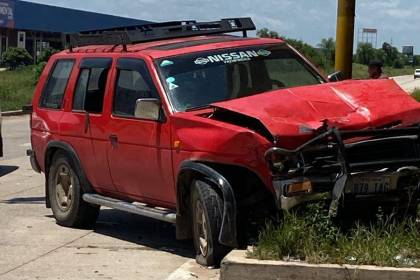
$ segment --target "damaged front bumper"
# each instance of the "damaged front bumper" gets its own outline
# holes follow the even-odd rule
[[[304,202],[326,199],[331,201],[330,210],[331,215],[336,215],[340,200],[346,197],[360,200],[366,197],[375,199],[379,202],[383,199],[405,197],[416,198],[419,192],[420,170],[420,127],[411,127],[410,128],[340,131],[336,129],[331,129],[321,134],[294,150],[290,150],[274,147],[267,151],[266,156],[274,175],[273,186],[275,191],[278,207],[286,211]]]

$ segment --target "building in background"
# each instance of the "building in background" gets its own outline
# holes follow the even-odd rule
[[[0,0],[0,60],[4,51],[9,47],[16,47],[25,48],[34,58],[34,62],[43,49],[50,48],[54,48],[58,49],[63,48],[62,41],[62,37],[63,33],[68,33],[91,30],[114,28],[125,26],[140,25],[150,23],[147,21],[102,14],[72,9],[58,7],[16,0]]]

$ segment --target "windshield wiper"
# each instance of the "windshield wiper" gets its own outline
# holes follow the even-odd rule
[[[203,106],[193,107],[187,107],[185,110],[185,112],[195,111],[203,109],[209,108],[212,106],[210,105],[201,105]]]

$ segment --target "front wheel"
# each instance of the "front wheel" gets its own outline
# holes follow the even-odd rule
[[[54,155],[48,176],[49,198],[53,214],[56,220],[57,224],[68,227],[79,227],[83,228],[92,226],[96,221],[99,211],[99,206],[92,205],[82,200],[83,190],[82,192],[81,183],[78,175],[75,171],[73,163],[66,154],[59,152]]]
[[[223,201],[220,195],[208,183],[203,180],[195,180],[192,185],[191,205],[193,229],[193,236],[194,244],[197,256],[196,259],[199,264],[206,266],[217,266],[225,255],[232,249],[219,243],[218,239],[222,223],[223,207]]]

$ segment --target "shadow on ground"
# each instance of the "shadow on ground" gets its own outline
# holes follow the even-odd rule
[[[0,165],[0,177],[2,177],[11,173],[19,169],[19,167],[17,166],[10,166]]]
[[[182,241],[176,240],[175,227],[174,225],[145,217],[110,209],[102,209],[94,230],[97,234],[103,234],[108,236],[144,246],[154,249],[169,252],[184,257],[195,258],[193,247],[191,241]]]
[[[170,253],[184,257],[191,258],[195,258],[195,256],[192,241],[184,241],[176,240],[175,228],[174,225],[149,218],[111,209],[101,209],[97,222],[94,228],[95,233],[126,241],[135,244],[148,247],[152,250],[169,252]],[[53,216],[48,215],[47,217],[53,218]]]
[[[6,200],[0,201],[0,203],[7,204],[44,204],[45,202],[45,197],[15,197],[17,198],[13,198]]]

